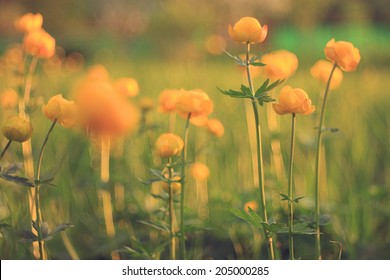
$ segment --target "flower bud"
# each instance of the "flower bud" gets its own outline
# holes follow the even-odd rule
[[[266,25],[261,26],[258,20],[252,17],[243,17],[236,23],[235,23],[233,27],[230,24],[228,30],[230,36],[234,41],[245,44],[246,43],[260,43],[264,41],[267,35],[268,30],[268,26]]]
[[[32,133],[33,129],[30,123],[26,120],[18,116],[10,116],[12,117],[8,117],[2,127],[2,132],[4,136],[8,139],[12,141],[23,142],[31,138]]]
[[[296,113],[306,115],[310,114],[315,111],[315,106],[312,105],[310,99],[305,91],[301,89],[297,88],[293,88],[289,86],[286,86],[282,88],[279,98],[279,103],[272,104],[273,108],[276,113],[281,115],[289,113]]]
[[[205,164],[201,163],[194,163],[191,167],[190,172],[193,178],[197,180],[205,180],[209,177],[210,173],[209,169]]]
[[[157,154],[162,158],[168,158],[170,157],[179,155],[184,146],[184,142],[181,137],[178,136],[172,133],[167,133],[160,135],[157,140],[155,146]]]
[[[349,42],[341,41],[336,41],[332,38],[327,44],[324,50],[326,57],[331,61],[337,64],[343,71],[348,72],[355,71],[361,59],[359,49],[355,48],[353,44]]]
[[[47,118],[53,121],[56,119],[58,123],[67,128],[76,126],[78,119],[78,112],[77,107],[74,101],[69,101],[64,98],[59,94],[54,96],[49,100],[47,104],[42,107],[42,111]]]
[[[38,13],[38,14],[27,13],[17,18],[15,22],[15,28],[19,31],[25,33],[27,33],[33,30],[39,29],[41,28],[43,23],[43,19],[42,15]]]
[[[30,32],[25,36],[23,44],[25,49],[29,54],[42,58],[48,58],[52,57],[55,53],[55,39],[45,31],[42,29],[38,29]]]

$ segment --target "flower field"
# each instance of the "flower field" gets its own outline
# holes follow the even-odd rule
[[[282,25],[274,18],[257,13],[237,13],[218,22],[218,28],[201,28],[198,22],[191,23],[195,35],[178,40],[186,26],[181,16],[171,18],[161,25],[161,33],[140,28],[132,38],[88,35],[82,31],[57,35],[53,16],[41,12],[38,7],[19,9],[7,24],[12,27],[0,41],[0,151],[0,259],[155,259],[246,259],[350,259],[390,259],[390,144],[389,53],[390,40],[385,27],[360,26],[353,30],[347,25],[314,25],[307,29]],[[170,45],[162,38],[164,34],[175,39]],[[173,34],[168,30],[177,24],[183,24]]]

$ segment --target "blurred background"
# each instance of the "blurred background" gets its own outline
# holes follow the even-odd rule
[[[316,60],[324,58],[323,48],[331,38],[352,42],[360,51],[362,59],[357,72],[345,73],[342,86],[333,92],[329,100],[326,123],[339,128],[339,132],[325,136],[327,178],[322,193],[324,200],[322,212],[330,217],[330,222],[324,226],[324,258],[337,259],[338,248],[331,240],[343,243],[343,259],[390,259],[390,100],[388,96],[390,87],[390,3],[379,0],[224,0],[211,1],[203,0],[86,0],[26,1],[0,0],[0,55],[12,44],[21,42],[22,36],[14,30],[14,19],[27,12],[42,13],[44,20],[43,27],[53,36],[65,56],[76,53],[82,67],[69,74],[50,72],[39,74],[40,92],[45,99],[59,92],[70,96],[75,80],[90,66],[98,63],[106,66],[112,77],[131,76],[139,81],[141,95],[156,99],[164,88],[203,88],[215,103],[214,115],[225,124],[225,136],[209,145],[204,158],[211,171],[207,191],[208,197],[207,208],[199,210],[198,205],[189,203],[188,215],[194,222],[213,229],[192,235],[189,243],[191,258],[244,259],[253,258],[251,239],[259,235],[249,225],[231,214],[230,208],[243,208],[245,203],[257,195],[253,185],[244,103],[221,95],[216,88],[238,88],[243,81],[240,71],[231,59],[221,52],[222,47],[237,55],[243,52],[242,45],[234,43],[229,38],[227,27],[243,16],[253,16],[270,28],[265,44],[251,48],[257,54],[279,49],[286,49],[295,53],[299,60],[298,72],[287,81],[289,85],[305,88],[318,108],[324,87],[311,77],[309,69]],[[70,258],[68,242],[72,244],[81,259],[111,258],[112,249],[123,249],[136,241],[156,247],[154,234],[138,224],[137,220],[149,218],[152,210],[149,189],[141,184],[138,179],[149,177],[148,169],[153,166],[149,147],[129,150],[126,158],[114,165],[111,184],[102,186],[87,139],[60,128],[47,152],[53,164],[46,169],[47,173],[57,171],[56,180],[57,187],[42,194],[46,199],[44,212],[49,223],[70,222],[76,226],[68,231],[68,236],[55,238],[47,244],[52,258],[65,259]],[[297,196],[306,196],[296,210],[301,219],[312,219],[315,134],[315,113],[312,118],[298,118],[295,182]],[[280,141],[285,166],[288,162],[289,120],[282,118],[278,119],[279,132],[275,133],[267,128],[267,110],[263,110],[265,154],[269,203],[275,209],[271,216],[281,220],[285,219],[285,213],[278,192],[285,188],[285,177],[277,174],[269,148],[273,139]],[[107,188],[114,197],[115,187],[118,182],[125,187],[125,207],[114,205],[113,214],[117,232],[115,242],[105,233],[103,213],[96,193],[98,188]],[[7,222],[12,219],[16,229],[29,224],[28,216],[18,203],[24,189],[2,183],[2,205],[19,205],[11,211],[0,211],[0,221]],[[314,238],[297,238],[297,254],[304,259],[313,258]],[[3,241],[1,258],[29,258],[28,245],[21,245],[16,249],[7,247]],[[153,110],[148,121],[158,126],[148,137],[154,137],[163,131],[167,121]],[[142,134],[127,143],[134,148],[146,144]],[[286,256],[285,248],[287,240],[282,236],[278,242],[282,258]],[[200,132],[192,136],[193,146],[204,137]],[[44,135],[47,124],[35,128],[37,135]],[[43,123],[44,118],[37,113],[35,120]],[[121,258],[134,258],[132,254],[124,254]],[[189,187],[189,196],[197,195]],[[260,78],[256,78],[255,84],[261,84]],[[278,94],[277,90],[271,94],[276,98]],[[6,87],[4,82],[0,90]]]

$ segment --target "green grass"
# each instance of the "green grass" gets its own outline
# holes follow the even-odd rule
[[[324,139],[326,154],[326,183],[322,188],[322,213],[330,216],[330,223],[323,227],[324,259],[337,259],[338,247],[328,241],[340,241],[343,245],[343,259],[390,259],[390,195],[390,150],[389,145],[390,117],[388,110],[390,103],[388,96],[390,69],[370,64],[363,51],[363,62],[357,72],[345,73],[342,87],[331,92],[326,115],[326,126],[338,128],[338,133],[326,133]],[[138,80],[141,88],[140,96],[157,98],[164,88],[201,88],[207,92],[216,106],[212,116],[218,118],[225,124],[225,136],[210,142],[203,154],[211,173],[208,183],[209,205],[209,216],[205,219],[198,216],[196,208],[196,194],[194,182],[188,177],[186,218],[189,223],[203,225],[208,229],[189,234],[188,247],[189,258],[201,259],[206,258],[225,259],[252,258],[253,234],[251,227],[231,213],[232,208],[243,208],[245,202],[257,197],[257,188],[254,188],[244,102],[220,94],[216,87],[237,89],[243,81],[241,72],[227,56],[210,57],[202,53],[197,58],[178,55],[175,59],[155,59],[133,55],[122,58],[116,54],[104,58],[100,56],[94,61],[105,63],[113,77],[132,76]],[[145,134],[137,133],[126,139],[123,158],[111,157],[111,181],[106,184],[100,183],[99,156],[91,147],[86,135],[80,131],[56,127],[48,144],[43,163],[43,177],[54,177],[55,187],[49,186],[41,189],[43,218],[51,227],[66,222],[74,224],[74,228],[68,229],[67,234],[81,259],[110,259],[112,249],[122,249],[126,246],[134,247],[134,237],[146,248],[156,247],[158,240],[149,228],[139,223],[140,220],[149,220],[152,215],[150,187],[142,184],[139,179],[150,179],[149,168],[160,167],[152,157],[149,141],[154,142],[158,135],[167,130],[168,116],[152,111],[148,120],[158,127]],[[1,228],[0,250],[2,259],[31,259],[29,244],[14,242],[15,231],[29,229],[27,189],[1,180],[0,185],[0,223],[10,225]],[[296,195],[305,197],[296,207],[297,219],[312,220],[314,215],[315,115],[308,117],[298,116],[294,176]],[[259,109],[263,128],[266,186],[270,217],[286,223],[286,204],[280,201],[279,192],[286,192],[286,181],[277,179],[271,158],[270,139],[280,139],[285,167],[287,167],[290,131],[289,118],[279,117],[280,133],[272,135],[267,127],[265,107]],[[305,56],[297,45],[298,56],[305,61],[294,76],[284,83],[305,89],[318,108],[325,87],[310,77],[309,65],[323,56],[322,52]],[[42,95],[45,101],[59,92],[70,97],[73,86],[82,73],[46,77],[42,72],[34,81],[36,95]],[[118,209],[115,204],[113,213],[117,236],[112,240],[106,236],[103,213],[98,194],[99,189],[108,190],[115,198],[115,183],[125,186],[125,209]],[[31,114],[34,127],[33,146],[35,162],[45,134],[50,125],[38,108]],[[296,238],[296,258],[314,259],[314,236]],[[52,240],[46,243],[50,257],[54,259],[70,259],[60,234]],[[195,145],[204,138],[204,130],[190,126],[189,160],[194,160]],[[12,162],[22,162],[21,145],[14,144],[6,160]],[[287,236],[280,235],[277,242],[281,248],[279,257],[287,258]],[[178,117],[176,133],[183,134],[184,120]],[[290,38],[274,41],[295,48]],[[254,78],[255,87],[262,83],[262,78]],[[134,258],[129,254],[121,253],[121,258]],[[281,86],[271,94],[276,99]],[[168,258],[167,247],[160,258]],[[264,249],[259,257],[267,257]],[[6,141],[2,138],[2,148]]]

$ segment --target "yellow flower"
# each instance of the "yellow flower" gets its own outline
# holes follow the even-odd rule
[[[343,41],[339,41],[335,42],[332,38],[327,44],[324,50],[326,57],[331,61],[337,64],[343,71],[348,72],[355,71],[361,59],[359,49],[355,48],[352,43]]]
[[[207,116],[211,114],[213,110],[213,104],[208,95],[202,90],[197,89],[188,91],[182,90],[181,91],[177,99],[176,108],[177,112],[181,117],[186,118],[190,113],[192,118],[203,116]]]
[[[190,173],[194,179],[199,180],[205,180],[209,177],[210,173],[209,169],[205,164],[201,163],[195,163],[191,166],[190,171]]]
[[[50,98],[47,104],[42,106],[42,111],[47,118],[53,121],[56,119],[58,123],[67,128],[73,127],[77,125],[78,119],[78,110],[76,105],[74,101],[69,101],[62,97],[61,93]]]
[[[180,90],[174,89],[165,89],[160,93],[159,98],[159,104],[158,111],[162,113],[170,113],[175,111],[176,109],[176,105],[178,97],[180,93]]]
[[[31,125],[27,120],[23,119],[18,116],[10,116],[12,117],[8,117],[2,127],[2,132],[4,136],[8,139],[12,141],[23,142],[31,138],[32,133],[33,129]]]
[[[38,13],[38,14],[27,13],[15,19],[15,28],[19,31],[25,33],[27,33],[33,30],[39,29],[41,28],[43,23],[43,19],[42,15]]]
[[[172,133],[165,133],[161,135],[160,135],[156,141],[155,146],[156,151],[158,155],[162,158],[167,158],[179,155],[179,154],[182,150],[184,146],[184,142],[181,137],[178,136]]]
[[[0,99],[1,107],[5,109],[10,109],[15,107],[18,103],[18,94],[14,89],[8,88],[1,93]]]
[[[258,20],[252,17],[242,17],[239,21],[235,23],[233,27],[229,24],[228,31],[230,36],[234,41],[245,44],[248,43],[260,43],[264,41],[267,35],[268,30],[268,26],[266,25],[261,26]]]
[[[173,194],[179,194],[181,191],[181,185],[180,180],[182,179],[178,176],[172,176],[174,177],[170,179],[177,182],[171,182],[171,186]],[[168,183],[164,182],[162,182],[162,187],[164,191],[169,192],[169,187]],[[168,180],[168,174],[165,174],[164,177],[166,177]]]
[[[223,36],[217,35],[210,35],[207,39],[205,45],[206,49],[210,54],[214,55],[218,55],[223,53],[223,51],[226,47],[226,41]]]
[[[122,135],[133,132],[138,125],[140,118],[140,112],[135,106],[122,96],[116,92],[110,80],[109,75],[104,66],[96,65],[90,69],[85,77],[76,89],[75,97],[76,103],[79,108],[81,125],[89,132],[95,136],[110,135]]]
[[[329,61],[325,60],[319,60],[311,67],[310,71],[312,76],[317,79],[321,81],[322,83],[326,84],[329,78],[331,71],[333,67],[333,63]],[[338,68],[336,68],[333,73],[332,78],[330,82],[330,89],[334,89],[338,87],[341,83],[343,78],[343,74],[341,70]]]
[[[315,111],[315,106],[312,105],[310,99],[305,91],[301,89],[297,88],[293,88],[289,86],[283,87],[279,96],[279,104],[272,104],[273,108],[276,113],[281,115],[289,113],[296,113],[306,115],[310,114]]]
[[[25,49],[29,54],[42,58],[48,58],[52,57],[55,53],[55,39],[46,32],[46,31],[42,29],[38,29],[30,32],[25,36],[23,44]]]
[[[222,137],[224,134],[224,127],[220,120],[213,118],[215,119],[209,119],[207,123],[207,128],[210,133],[217,137]]]
[[[286,50],[277,50],[263,55],[262,59],[262,63],[267,64],[263,68],[267,77],[268,77],[272,80],[286,79],[295,73],[297,69],[298,65],[298,60],[295,54]]]
[[[113,85],[116,92],[124,97],[133,97],[139,94],[140,88],[139,90],[139,85],[136,79],[132,78],[121,78],[117,80],[115,80]]]

